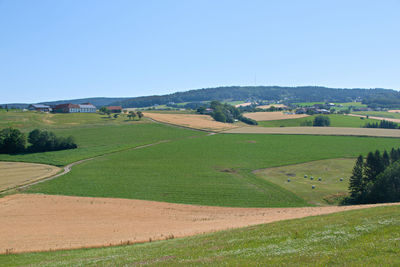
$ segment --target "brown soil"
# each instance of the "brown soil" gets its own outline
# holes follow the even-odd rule
[[[261,112],[247,113],[243,115],[254,120],[259,121],[269,121],[276,120],[293,119],[307,117],[310,115],[302,114],[285,114],[284,112],[281,111],[277,112]]]
[[[227,229],[284,220],[331,213],[348,210],[372,207],[377,205],[291,208],[235,208],[200,206],[167,203],[138,200],[101,198],[57,196],[27,194],[15,194],[0,199],[0,253],[14,253],[90,247],[96,247],[174,238]]]
[[[233,129],[225,131],[224,133],[247,134],[289,134],[312,135],[331,135],[354,136],[364,136],[387,137],[400,137],[400,131],[395,129],[388,129],[366,128],[358,128],[336,127],[240,127],[242,128]]]
[[[244,107],[249,106],[253,103],[249,102],[244,103],[235,105],[235,107]]]
[[[215,121],[211,116],[207,115],[185,114],[178,114],[156,113],[144,113],[144,116],[152,119],[156,121],[185,127],[210,131],[219,131],[226,130],[238,127],[237,125],[229,123],[224,123]]]
[[[400,110],[388,110],[388,112],[393,113],[400,113]]]
[[[61,169],[57,167],[49,165],[41,164],[28,163],[12,162],[0,162],[0,192],[5,190],[9,188],[13,188],[17,186],[29,183],[48,177],[52,176],[59,172]]]

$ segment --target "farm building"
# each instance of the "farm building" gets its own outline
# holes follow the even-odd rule
[[[29,105],[28,109],[31,110],[46,112],[48,112],[52,111],[52,108],[50,106],[39,104],[31,104],[33,105]]]
[[[122,107],[120,106],[109,106],[105,108],[107,108],[107,110],[108,110],[112,113],[121,113],[122,111]]]
[[[94,105],[90,104],[91,103],[76,104],[66,103],[68,104],[64,104],[56,105],[53,110],[57,113],[96,113],[97,109]]]

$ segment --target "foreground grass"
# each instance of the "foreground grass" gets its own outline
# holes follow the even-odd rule
[[[337,114],[332,114],[328,115],[324,115],[330,117],[331,127],[347,127],[358,128],[363,127],[367,122],[372,123],[379,122],[379,120],[371,119],[367,119]],[[258,121],[259,126],[266,127],[298,127],[307,121],[311,121],[312,123],[316,115],[312,115],[312,116],[295,119],[278,120],[270,121]]]
[[[64,129],[52,129],[52,131],[61,136],[67,136],[71,135],[75,138],[78,145],[77,149],[48,152],[11,155],[7,154],[0,154],[0,161],[17,161],[39,163],[49,164],[59,166],[63,166],[79,160],[117,151],[119,151],[146,144],[157,142],[161,140],[173,140],[190,136],[201,136],[206,134],[204,133],[153,123],[129,123],[131,124],[113,125],[97,125],[90,127],[75,127]]]
[[[265,169],[255,171],[256,175],[276,184],[294,193],[311,204],[320,205],[333,204],[337,204],[341,197],[342,197],[348,193],[349,179],[356,159],[329,159],[309,162],[305,163]],[[306,174],[308,178],[304,178]],[[317,180],[321,177],[321,181]],[[313,190],[312,186],[316,186]]]
[[[136,265],[165,266],[183,266],[191,265],[214,266],[218,265],[231,266],[400,266],[400,206],[391,206],[343,212],[335,214],[285,221],[186,238],[134,245],[94,249],[87,249],[14,255],[0,255],[0,261],[6,266],[132,266]]]
[[[394,138],[374,138],[333,136],[285,135],[218,134],[210,136],[180,140],[138,150],[120,152],[75,166],[67,175],[31,187],[27,192],[65,195],[128,198],[203,205],[255,207],[274,207],[307,206],[307,202],[289,191],[269,181],[257,177],[252,170],[332,158],[355,157],[376,149],[388,149],[399,146],[399,140]],[[323,188],[315,188],[317,192]]]

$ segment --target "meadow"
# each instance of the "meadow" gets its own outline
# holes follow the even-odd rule
[[[379,120],[361,118],[337,114],[332,114],[328,115],[323,115],[329,117],[331,122],[330,127],[352,127],[356,128],[363,127],[367,122],[372,123],[379,122]],[[295,127],[302,126],[307,120],[313,122],[314,118],[319,115],[312,115],[312,116],[301,118],[286,120],[261,121],[258,122],[258,125],[264,127]]]
[[[367,116],[372,116],[386,118],[396,119],[400,119],[400,113],[395,113],[383,111],[354,111],[356,112],[351,112],[354,114]]]
[[[290,191],[310,203],[320,206],[330,204],[339,204],[340,198],[347,195],[350,177],[356,160],[348,157],[347,159],[338,159],[320,160],[297,164],[272,168],[263,169],[255,171],[255,174],[260,177],[276,184]],[[312,186],[316,187],[313,190]]]
[[[175,127],[152,123],[138,122],[131,122],[115,125],[98,125],[96,124],[91,126],[85,125],[81,127],[77,126],[65,128],[50,128],[51,131],[61,136],[73,136],[79,148],[75,149],[38,153],[16,154],[11,155],[7,154],[0,154],[0,161],[14,161],[40,163],[49,164],[57,166],[63,166],[76,161],[105,154],[128,149],[143,145],[157,142],[163,140],[173,140],[193,136],[199,136],[206,134],[191,130],[179,129]],[[85,114],[73,114],[76,115],[87,115]]]
[[[7,255],[0,255],[0,261],[6,266],[129,266],[133,265],[166,266],[214,266],[218,265],[233,266],[258,266],[263,265],[276,266],[400,266],[400,206],[389,206],[349,211],[333,214],[285,221],[190,237],[132,245],[102,248]]]
[[[26,192],[37,193],[84,196],[128,198],[203,205],[250,207],[290,207],[310,205],[306,201],[280,186],[256,176],[252,171],[257,169],[301,163],[316,160],[348,157],[353,158],[361,154],[366,155],[369,151],[377,149],[382,150],[400,146],[397,138],[377,138],[334,136],[285,135],[218,134],[210,136],[200,136],[196,138],[186,138],[137,150],[129,150],[113,154],[90,161],[74,167],[71,172],[56,179],[32,186]]]

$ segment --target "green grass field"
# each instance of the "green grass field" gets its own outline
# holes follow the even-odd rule
[[[223,206],[264,207],[306,206],[307,202],[281,187],[255,176],[251,171],[258,169],[307,162],[315,160],[348,157],[355,157],[376,149],[388,149],[399,146],[399,140],[394,138],[368,138],[335,136],[269,135],[230,135],[221,134],[210,136],[184,139],[138,150],[120,152],[75,166],[70,173],[56,179],[32,186],[27,192],[83,196],[130,198],[171,202]]]
[[[209,234],[200,235],[192,237],[125,246],[91,249],[86,249],[10,255],[0,255],[0,262],[5,266],[132,266],[140,265],[159,266],[287,266],[400,266],[400,206],[391,206],[343,212],[334,214],[284,221]]]
[[[357,128],[362,127],[368,122],[372,123],[379,122],[379,120],[367,119],[362,119],[358,117],[355,117],[337,114],[332,114],[328,115],[324,115],[330,117],[331,127],[352,127]],[[316,115],[311,116],[302,118],[294,119],[279,120],[269,121],[258,121],[259,126],[266,127],[297,127],[302,125],[305,121],[313,121]]]
[[[160,124],[150,123],[132,122],[128,124],[112,125],[96,125],[89,127],[73,127],[61,129],[50,129],[58,135],[63,136],[67,136],[71,135],[75,138],[78,145],[77,149],[38,153],[19,154],[15,155],[0,154],[0,161],[18,161],[40,163],[49,164],[59,166],[63,166],[76,161],[112,152],[119,151],[146,144],[154,143],[161,140],[174,140],[191,136],[201,136],[206,134],[201,132],[181,129],[175,127],[167,126]],[[73,114],[77,116],[82,114]]]
[[[305,163],[271,168],[264,169],[256,171],[256,175],[260,177],[276,184],[292,192],[309,203],[317,205],[337,204],[338,200],[342,197],[347,194],[348,190],[349,181],[355,161],[355,159],[334,159],[313,161]],[[317,180],[321,177],[321,181]],[[312,188],[313,184],[316,188]]]
[[[394,113],[382,111],[355,111],[357,112],[352,112],[353,114],[362,115],[366,116],[366,115],[379,117],[386,118],[400,119],[400,113]]]

